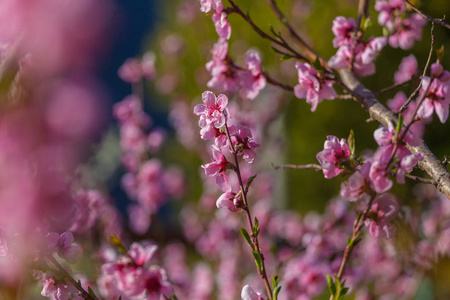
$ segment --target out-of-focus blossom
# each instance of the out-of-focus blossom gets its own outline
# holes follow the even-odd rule
[[[222,12],[223,8],[222,0],[199,0],[201,5],[200,11],[207,13],[211,10],[212,10],[218,13]]]
[[[257,51],[249,51],[246,55],[245,62],[246,60],[246,71],[242,71],[238,73],[239,75],[241,88],[240,93],[243,98],[253,100],[266,85],[266,79],[262,73],[261,66],[261,59]]]
[[[316,157],[321,165],[325,178],[329,179],[335,177],[343,172],[343,168],[341,168],[346,161],[350,158],[350,149],[345,139],[340,140],[334,136],[327,136],[327,139],[324,144],[324,150],[318,153]]]
[[[99,280],[103,281],[102,286],[103,294],[117,295],[117,292],[132,299],[140,298],[151,299],[159,299],[161,295],[168,297],[173,293],[173,289],[168,280],[164,269],[156,265],[151,265],[150,262],[157,248],[155,245],[142,245],[134,242],[131,246],[127,256],[120,257],[117,261],[108,262],[102,266],[102,274]]]
[[[404,92],[400,91],[394,97],[394,98],[387,101],[387,105],[393,112],[398,112],[402,106],[407,102],[407,98]],[[422,119],[419,121],[414,121],[410,127],[410,131],[414,133],[414,135],[417,139],[421,139],[425,130],[425,126],[427,122],[431,121],[431,119]],[[413,119],[413,115],[418,102],[411,102],[408,106],[402,113],[404,120],[404,124],[410,124]]]
[[[394,81],[397,85],[398,84],[405,82],[411,79],[417,71],[418,67],[418,65],[417,60],[413,54],[410,54],[410,55],[403,58],[400,64],[398,69],[394,75]]]
[[[418,162],[423,160],[424,156],[423,153],[418,153],[414,154],[411,154],[404,157],[401,161],[396,174],[396,178],[397,182],[402,184],[405,183],[404,178],[406,173],[411,172]]]
[[[118,72],[119,77],[124,81],[128,83],[136,83],[140,81],[144,78],[150,81],[154,77],[155,73],[155,56],[153,52],[148,52],[143,55],[142,59],[132,58],[127,59],[119,69]]]
[[[220,37],[228,40],[231,36],[231,26],[228,21],[227,18],[227,14],[224,12],[220,13],[215,13],[212,15],[212,19],[214,23],[216,30],[216,31],[219,36]]]
[[[12,42],[16,44],[15,55],[22,57],[28,53],[32,55],[33,61],[40,73],[47,75],[63,72],[68,69],[88,70],[92,66],[104,47],[108,42],[112,6],[109,1],[99,1],[95,4],[90,1],[83,0],[79,1],[55,1],[39,0],[30,2],[26,0],[5,0],[0,3],[0,29],[2,42]]]
[[[348,199],[350,201],[355,201],[359,199],[363,196],[365,192],[369,191],[371,183],[370,181],[369,174],[371,166],[371,160],[366,160],[355,172],[347,181],[341,184],[341,190],[340,195],[344,198]]]
[[[422,36],[422,31],[426,21],[423,17],[418,14],[414,14],[409,17],[405,19],[396,18],[394,22],[394,28],[393,34],[389,36],[389,45],[394,48],[400,48],[404,50],[408,50],[412,48],[415,41],[421,40]]]
[[[391,222],[395,217],[396,219],[399,209],[398,204],[394,197],[388,194],[383,194],[375,199],[372,205],[368,215],[369,220],[366,220],[366,225],[369,226],[369,233],[376,237],[381,237],[385,236],[390,239],[395,232],[395,226]]]
[[[304,64],[297,61],[296,66],[298,71],[299,83],[294,88],[294,92],[297,98],[306,99],[306,102],[312,105],[311,110],[313,113],[316,109],[318,104],[323,101],[323,99],[331,100],[336,97],[336,93],[332,86],[333,82],[325,79],[310,65],[306,63]]]
[[[397,134],[395,129],[390,122],[387,128],[383,126],[377,129],[374,133],[374,138],[380,147],[375,154],[374,157],[375,160],[379,160],[383,164],[387,164],[392,154],[395,145],[397,144],[396,155],[400,161],[406,156],[410,154],[410,151],[406,148],[406,143],[412,146],[417,146],[421,144],[421,140],[416,137],[412,133],[408,132],[401,141],[397,140],[404,134],[404,128]]]
[[[381,0],[377,0],[375,4],[375,8],[379,13],[378,17],[378,21],[381,26],[385,26],[389,29],[393,29],[393,25],[392,21],[394,13],[398,13],[402,12],[406,10],[406,4],[401,0],[387,0],[389,1]]]
[[[343,45],[349,45],[354,40],[352,36],[355,30],[356,25],[354,19],[350,18],[348,19],[344,17],[340,16],[338,16],[333,20],[332,31],[334,33],[335,37],[333,40],[333,47],[338,48]]]
[[[102,195],[96,190],[80,190],[74,195],[75,209],[73,216],[73,222],[70,228],[70,230],[75,232],[82,233],[89,229],[93,227],[95,223],[104,210],[104,205],[106,205],[106,201]]]
[[[68,231],[60,234],[53,232],[46,234],[47,245],[48,249],[52,250],[56,250],[59,256],[64,259],[73,264],[79,261],[82,255],[82,251],[80,247],[72,244],[74,240],[73,234]]]

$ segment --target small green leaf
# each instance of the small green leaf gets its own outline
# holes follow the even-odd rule
[[[259,227],[259,221],[255,216],[254,223],[255,225],[253,227],[253,235],[258,236],[259,232],[260,232]]]
[[[252,183],[255,178],[256,178],[257,174],[256,174],[252,176],[247,180],[245,191],[246,190],[247,193],[248,191],[248,190]]]
[[[272,281],[271,279],[272,285],[273,289],[274,288],[278,286],[279,280],[278,276],[276,275],[274,276],[272,276]]]
[[[262,270],[262,262],[261,257],[258,251],[252,251],[252,253],[255,259],[255,263],[259,270]]]
[[[281,37],[280,33],[275,32],[274,28],[272,27],[274,26],[270,26],[270,29],[271,33],[275,35],[276,37],[281,38]]]
[[[91,297],[95,299],[96,298],[95,294],[91,288],[92,287],[88,286],[88,292]]]
[[[396,131],[398,134],[403,127],[403,125],[404,119],[403,121],[403,117],[400,113],[398,120],[396,128]]]
[[[319,58],[317,56],[313,64],[314,68],[321,74],[324,74],[324,70],[322,66]]]
[[[346,295],[349,289],[349,287],[344,287],[346,288],[343,288],[341,292],[341,296],[342,296]]]
[[[120,295],[118,300],[122,300],[122,297]]]
[[[249,245],[252,247],[253,245],[251,241],[251,239],[249,234],[247,230],[243,228],[241,228],[241,233]]]
[[[365,31],[370,28],[373,24],[372,20],[370,19],[372,18],[369,18],[365,19],[362,26],[362,30]]]
[[[278,54],[285,55],[287,54],[283,52],[272,46],[273,47],[271,47],[274,52]]]
[[[273,300],[277,300],[278,295],[281,289],[281,286],[274,288],[273,293]]]
[[[442,61],[442,59],[444,55],[444,45],[440,45],[442,46],[438,49],[436,49],[437,60]]]
[[[288,54],[285,54],[284,56],[280,58],[281,63],[282,62],[287,61],[293,58],[292,57],[292,56]]]
[[[334,296],[335,296],[336,292],[336,287],[334,282],[330,275],[326,275],[326,278],[329,290],[331,295]]]
[[[351,128],[349,136],[347,141],[351,152],[351,158],[355,158],[356,145],[355,141],[354,132]]]
[[[113,234],[110,238],[110,243],[117,248],[118,251],[124,254],[128,253],[127,252],[127,250],[125,246],[118,236],[115,234]]]
[[[386,27],[383,27],[382,30],[383,36],[387,37],[388,35],[389,37],[390,32],[389,31]]]

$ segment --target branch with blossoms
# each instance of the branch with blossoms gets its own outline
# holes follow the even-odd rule
[[[244,211],[251,234],[245,229],[241,230],[242,234],[250,246],[254,257],[257,270],[263,282],[269,299],[275,299],[280,290],[278,286],[273,286],[273,292],[268,277],[265,262],[265,257],[259,243],[258,235],[260,234],[259,222],[257,218],[253,221],[250,206],[247,196],[250,186],[256,175],[247,179],[245,186],[242,176],[239,162],[238,155],[242,155],[244,160],[248,163],[253,163],[256,157],[255,149],[260,146],[253,139],[252,133],[250,129],[241,125],[229,125],[227,120],[231,119],[227,108],[228,98],[222,94],[216,97],[212,92],[207,91],[202,94],[203,104],[196,105],[194,109],[194,114],[201,116],[199,122],[201,138],[205,140],[214,140],[214,145],[211,146],[213,161],[203,166],[206,175],[214,178],[218,187],[224,192],[218,199],[216,203],[218,208],[225,208],[232,212]],[[227,170],[232,170],[235,174],[238,182],[239,190],[238,192],[233,191],[233,187],[227,174]],[[227,148],[233,157],[233,163],[230,162],[222,152],[221,147]],[[248,289],[246,293],[253,292]]]

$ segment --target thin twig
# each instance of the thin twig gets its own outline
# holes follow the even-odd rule
[[[435,40],[434,33],[434,23],[432,23],[431,28],[431,44],[429,53],[426,64],[423,71],[422,76],[426,76],[426,73],[428,69],[431,59],[434,47]],[[400,114],[405,110],[406,110],[411,101],[416,97],[419,92],[422,85],[422,79],[417,87],[407,100],[401,107],[398,112]]]
[[[412,78],[408,80],[401,83],[397,83],[382,89],[376,92],[374,92],[374,95],[378,96],[385,93],[389,92],[396,89],[407,85],[411,83],[415,78],[416,77],[412,77]]]
[[[70,282],[74,287],[80,291],[81,295],[84,299],[91,300],[97,300],[99,299],[95,296],[96,295],[92,296],[81,286],[81,284],[74,279],[59,263],[53,256],[54,255],[50,254],[46,256],[58,270],[59,273],[65,278],[70,281]]]
[[[275,0],[266,0],[269,6],[276,16],[284,26],[288,29],[289,33],[297,43],[301,49],[305,54],[308,57],[313,61],[317,58],[324,60],[319,57],[319,56],[294,30],[285,16],[281,11],[277,5]]]
[[[272,85],[277,86],[285,90],[290,91],[294,91],[294,87],[287,84],[282,83],[274,79],[266,72],[262,72],[263,76],[265,77],[267,82]]]
[[[405,174],[405,177],[414,181],[420,182],[421,183],[428,184],[436,186],[437,185],[436,181],[432,180],[433,179],[428,179],[417,176],[416,176],[409,174]]]
[[[282,169],[314,169],[321,172],[322,168],[320,165],[314,164],[298,165],[290,164],[278,165],[274,165],[272,162],[271,165],[275,170]]]
[[[353,67],[355,59],[356,53],[356,48],[359,42],[362,37],[362,32],[360,31],[361,27],[362,16],[365,15],[367,16],[368,10],[367,12],[369,1],[370,0],[359,0],[358,11],[355,29],[354,30],[354,38],[352,42],[351,54],[349,66],[349,70],[353,72]]]
[[[229,130],[227,123],[224,124],[225,131],[231,151],[233,155],[235,166],[235,172],[237,176],[245,208],[244,208],[247,218],[249,228],[251,232],[252,242],[251,247],[253,251],[257,251],[260,256],[261,260],[261,268],[257,268],[260,276],[263,280],[266,290],[268,294],[268,299],[272,300],[272,290],[267,276],[264,256],[261,249],[259,245],[258,235],[253,234],[253,223],[249,205],[248,206],[247,194],[246,190],[244,186],[240,171],[239,162],[236,150],[234,149]]]
[[[450,25],[444,22],[445,16],[441,19],[435,18],[432,17],[427,15],[421,11],[409,1],[407,0],[403,0],[411,6],[411,8],[428,21],[432,23],[435,23],[444,27],[448,29],[450,29]]]
[[[347,243],[343,256],[336,278],[337,280],[341,280],[347,263],[349,259],[355,245],[356,245],[359,234],[363,226],[369,212],[371,208],[373,202],[377,194],[372,191],[371,197],[366,207],[359,218],[357,222],[355,222],[351,239]],[[331,295],[330,300],[334,299],[333,295]]]
[[[299,53],[295,50],[283,40],[281,41],[273,37],[266,33],[255,24],[249,16],[249,15],[244,13],[234,2],[233,0],[228,0],[230,4],[231,4],[233,9],[232,12],[236,13],[240,16],[251,26],[254,31],[264,39],[267,39],[290,52],[290,56],[291,55],[296,58],[304,61],[309,62],[309,60],[304,56]]]

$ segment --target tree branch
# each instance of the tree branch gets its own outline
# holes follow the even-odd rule
[[[443,20],[444,18],[445,20],[445,15],[443,19],[441,19],[434,18],[425,14],[416,7],[409,1],[407,0],[403,0],[408,4],[409,4],[414,11],[415,11],[425,19],[430,22],[435,23],[444,27],[450,30],[450,25],[444,22]]]
[[[349,89],[356,100],[369,114],[372,119],[376,120],[387,128],[389,123],[397,124],[398,120],[394,113],[380,103],[373,93],[363,85],[361,83],[352,72],[345,69],[338,70],[342,81]],[[422,145],[416,146],[407,145],[408,149],[414,154],[419,153],[424,153],[424,159],[418,163],[419,167],[429,175],[436,183],[436,187],[450,199],[450,174],[440,161],[436,157],[430,150],[424,142]]]

